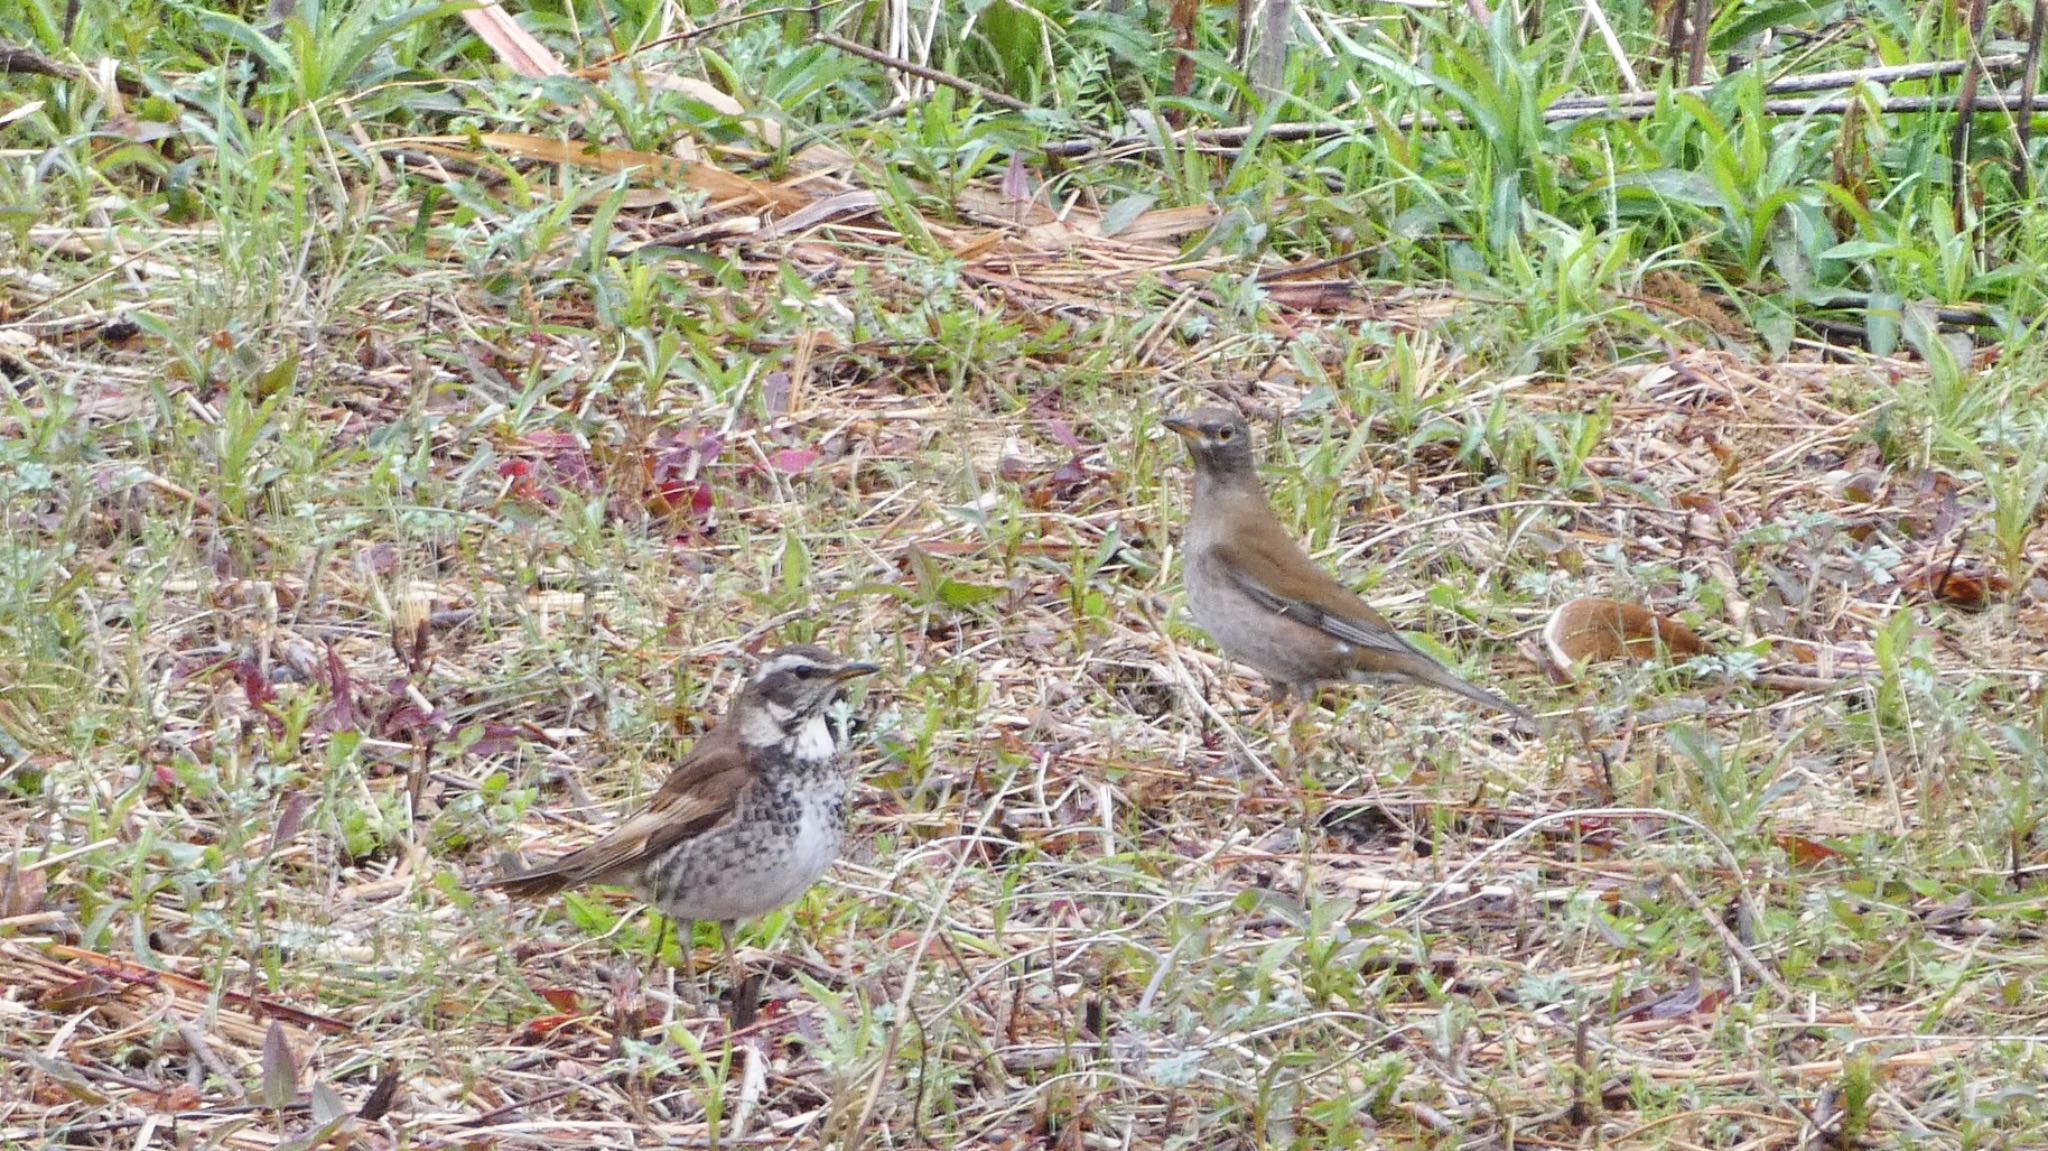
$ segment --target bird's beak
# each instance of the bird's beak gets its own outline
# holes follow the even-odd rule
[[[1192,440],[1199,434],[1195,423],[1187,417],[1181,416],[1170,416],[1161,421],[1163,426],[1175,433],[1185,440]]]
[[[831,678],[836,681],[843,681],[861,676],[873,674],[881,670],[879,665],[862,662],[851,662],[843,665],[831,673]]]

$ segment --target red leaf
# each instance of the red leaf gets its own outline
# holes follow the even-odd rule
[[[814,449],[784,449],[771,454],[768,458],[769,464],[778,471],[790,475],[800,474],[821,457],[822,453]]]
[[[237,661],[234,666],[235,674],[250,706],[260,711],[276,699],[276,694],[264,670],[254,655],[250,654]]]
[[[522,1043],[534,1043],[545,1039],[563,1026],[579,1018],[577,1014],[556,1014],[537,1018],[528,1022],[522,1029],[519,1038]]]
[[[1840,852],[1817,841],[1793,834],[1783,834],[1778,837],[1779,844],[1794,865],[1810,867],[1841,858]]]
[[[500,722],[488,721],[483,724],[483,734],[468,750],[471,755],[485,756],[500,754],[516,750],[519,745],[521,729],[515,725]]]
[[[329,703],[314,720],[312,727],[315,731],[328,734],[344,731],[361,730],[366,717],[355,699],[352,679],[331,642],[326,649],[325,679],[331,698]]]
[[[1049,483],[1062,495],[1071,495],[1073,490],[1087,484],[1088,474],[1081,455],[1076,454],[1054,473]]]
[[[1078,454],[1085,453],[1086,447],[1076,434],[1068,421],[1055,419],[1046,421],[1041,425],[1042,430],[1056,442],[1069,451]]]

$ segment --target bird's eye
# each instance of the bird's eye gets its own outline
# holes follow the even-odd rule
[[[1230,427],[1226,426],[1219,429],[1216,434],[1216,437],[1219,442],[1228,442],[1234,437],[1234,429]]]
[[[800,665],[791,669],[793,674],[800,679],[809,680],[819,673],[819,669],[813,665]]]

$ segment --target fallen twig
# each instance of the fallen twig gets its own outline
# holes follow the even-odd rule
[[[1367,119],[1325,122],[1282,122],[1261,130],[1254,126],[1188,130],[1171,135],[1175,146],[1217,151],[1238,150],[1254,137],[1282,142],[1309,142],[1378,133],[1380,125]],[[1930,78],[1963,70],[1962,62],[1943,62],[1878,69],[1844,70],[1784,78],[1765,87],[1768,94],[1820,91],[1866,82],[1881,83]],[[1643,120],[1654,116],[1662,93],[1563,98],[1544,110],[1545,124],[1590,119]],[[1135,133],[1100,144],[1085,140],[1054,141],[1041,149],[1050,157],[1073,158],[1099,152],[1116,155],[1146,151],[1160,146],[1157,137]],[[1762,111],[1771,116],[1841,114],[1854,102],[1849,96],[1818,100],[1766,100]],[[1878,99],[1877,109],[1889,115],[1948,109],[1955,105],[1955,97],[1907,96]],[[1463,116],[1455,112],[1431,112],[1404,116],[1392,122],[1394,130],[1460,128],[1467,125]],[[1983,58],[1985,72],[2003,74],[2022,66],[2023,58],[2015,53]],[[2031,106],[2020,91],[2000,94],[2007,105]],[[1698,95],[1712,91],[1712,86],[1692,86],[1678,91]]]
[[[846,53],[919,78],[969,94],[987,103],[1018,112],[1044,111],[1036,106],[963,78],[874,49],[830,32],[820,32],[815,35],[816,41]],[[1097,139],[1107,140],[1110,134],[1100,129],[1082,124],[1082,130]]]

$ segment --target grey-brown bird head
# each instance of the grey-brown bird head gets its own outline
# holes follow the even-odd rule
[[[1177,416],[1169,416],[1161,422],[1188,446],[1188,454],[1195,462],[1195,475],[1233,484],[1258,483],[1258,464],[1252,460],[1252,430],[1243,417],[1227,408],[1207,407]]]
[[[792,645],[766,655],[732,707],[742,742],[759,746],[781,743],[801,730],[844,695],[846,681],[879,671],[876,664],[845,660],[823,648],[811,645]]]

